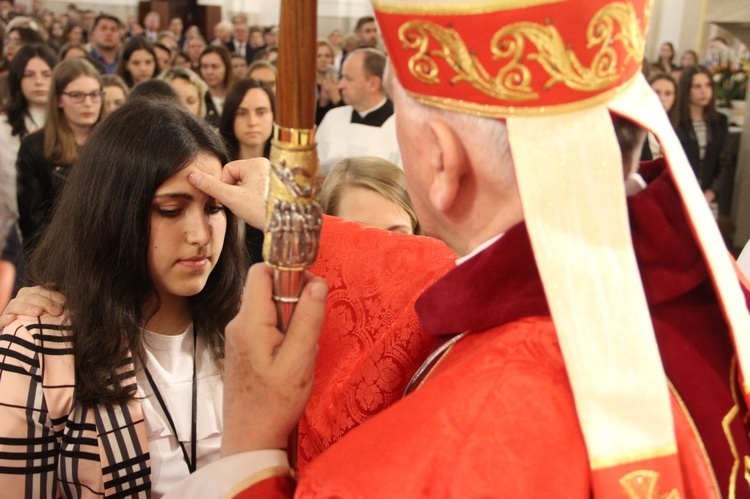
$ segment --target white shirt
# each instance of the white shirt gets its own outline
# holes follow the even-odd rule
[[[7,119],[7,115],[4,113],[0,115],[0,169],[7,173],[2,177],[8,179],[11,183],[10,210],[18,216],[17,198],[16,195],[16,163],[21,140],[18,135],[14,136],[11,134],[12,128]],[[27,134],[33,133],[43,127],[46,121],[46,109],[40,109],[28,108],[30,115],[27,115],[25,119]]]
[[[358,123],[351,123],[352,114],[354,110],[352,106],[344,106],[331,109],[327,112],[318,128],[316,135],[321,174],[327,175],[338,162],[349,157],[372,156],[384,159],[402,167],[401,158],[396,136],[395,114],[391,115],[381,126],[372,126]],[[360,114],[363,118],[383,106],[385,99],[381,104]]]
[[[216,109],[218,114],[221,115],[223,111],[223,106],[225,101],[225,97],[219,97],[211,96],[211,98]]]
[[[139,368],[136,374],[138,389],[137,397],[141,400],[147,433],[151,463],[152,498],[159,498],[190,474],[177,438],[183,443],[190,457],[191,449],[193,350],[193,328],[191,324],[183,334],[171,336],[144,331],[144,345],[146,352],[146,365],[155,382],[173,420],[177,433],[176,437],[156,397],[143,369]],[[204,341],[199,338],[196,353],[197,407],[196,415],[197,427],[197,469],[219,459],[223,422],[222,406],[223,396],[223,383],[221,375]]]

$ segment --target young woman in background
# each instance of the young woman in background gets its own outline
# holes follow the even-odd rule
[[[270,140],[272,132],[275,113],[275,99],[273,91],[266,83],[252,79],[245,79],[236,82],[227,96],[219,129],[222,137],[227,147],[230,160],[249,159],[260,157],[268,158],[270,151]],[[247,225],[245,229],[245,241],[252,263],[262,262],[263,231]]]
[[[31,44],[21,48],[15,56],[8,74],[9,100],[6,112],[0,115],[0,169],[8,173],[6,177],[11,180],[12,204],[9,208],[17,214],[16,191],[16,164],[21,141],[25,136],[38,130],[45,125],[47,113],[47,103],[51,82],[52,72],[57,62],[57,58],[51,48],[41,44]]]
[[[704,66],[691,66],[683,69],[678,87],[677,101],[674,118],[675,131],[684,149],[690,163],[703,190],[708,203],[717,202],[717,197],[727,185],[728,177],[731,171],[730,156],[728,149],[728,121],[725,115],[717,112],[715,108],[713,83],[711,74]]]
[[[153,45],[149,41],[142,37],[135,37],[127,41],[123,47],[122,56],[116,72],[127,84],[131,88],[138,83],[153,78],[157,75],[157,60]]]
[[[24,138],[21,143],[17,159],[19,224],[27,251],[34,245],[36,236],[48,222],[52,207],[73,163],[77,158],[79,149],[86,140],[100,118],[103,93],[100,73],[85,59],[74,59],[60,62],[54,69],[47,106],[47,120],[44,128]]]

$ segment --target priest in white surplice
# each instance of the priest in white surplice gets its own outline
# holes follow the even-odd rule
[[[385,56],[379,50],[366,48],[353,51],[344,61],[339,86],[344,102],[348,105],[332,109],[326,113],[317,131],[318,152],[320,161],[320,172],[325,176],[338,161],[354,156],[376,156],[387,160],[401,167],[401,159],[396,138],[395,117],[393,113],[393,103],[387,98],[383,85],[383,74],[385,66]]]

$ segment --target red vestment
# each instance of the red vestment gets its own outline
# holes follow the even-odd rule
[[[533,497],[590,497],[589,465],[565,368],[524,224],[508,231],[496,244],[447,274],[420,297],[416,306],[423,328],[437,337],[464,331],[472,332],[450,349],[419,389],[345,436],[300,473],[297,496],[382,497],[474,497],[478,496]],[[663,173],[642,193],[629,200],[634,245],[665,370],[677,393],[674,401],[677,438],[687,497],[727,496],[733,489],[738,497],[750,497],[745,466],[750,447],[744,422],[748,412],[737,392],[732,345],[704,263],[669,175]],[[310,406],[308,414],[319,410]]]
[[[436,337],[426,333],[419,323],[413,304],[424,290],[455,266],[456,255],[443,242],[433,238],[409,236],[393,233],[325,216],[318,259],[311,272],[326,278],[329,288],[325,319],[319,344],[325,354],[317,358],[314,386],[311,397],[315,404],[309,404],[299,424],[298,470],[349,431],[401,398],[408,380],[435,346]]]

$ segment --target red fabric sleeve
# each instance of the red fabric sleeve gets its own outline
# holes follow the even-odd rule
[[[456,255],[442,242],[434,238],[397,234],[326,216],[323,225],[320,252],[312,273],[326,279],[330,287],[311,400],[299,424],[298,470],[349,431],[398,400],[412,375],[434,347],[435,337],[423,332],[414,310],[414,302],[423,290],[455,266]]]

